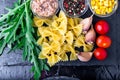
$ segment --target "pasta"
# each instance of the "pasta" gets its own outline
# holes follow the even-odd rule
[[[70,30],[69,32],[66,33],[66,42],[71,45],[72,45],[73,41],[73,37],[74,39],[73,34]]]
[[[74,35],[77,37],[82,33],[82,25],[79,24],[73,28]]]
[[[77,59],[75,47],[76,47],[80,48],[79,47],[83,46],[83,50],[86,51],[84,52],[91,51],[93,47],[93,45],[87,44],[85,42],[85,36],[86,35],[82,34],[82,25],[80,23],[81,19],[79,18],[70,18],[66,17],[66,16],[63,11],[60,11],[59,16],[53,16],[53,18],[49,19],[41,19],[37,17],[34,17],[34,23],[37,28],[38,28],[37,33],[39,37],[38,42],[37,40],[37,44],[41,46],[42,48],[40,53],[39,56],[40,59],[47,59],[47,63],[51,66],[55,65],[57,62],[62,61],[68,61],[69,59],[67,54],[65,53],[70,52],[70,60],[75,60]]]
[[[37,17],[36,18],[35,16],[33,20],[36,27],[41,27],[44,23],[48,25],[48,26],[51,25],[52,21],[51,19],[41,19]]]
[[[78,37],[75,41],[75,42],[74,46],[77,47],[82,47],[83,45],[83,50],[84,52],[88,52],[92,50],[93,48],[93,44],[87,44],[85,43],[85,39],[84,35],[82,35]]]
[[[52,55],[47,57],[48,61],[48,63],[50,66],[54,66],[53,65],[61,60],[60,56],[59,56],[53,52],[50,52],[51,54]]]
[[[68,61],[68,57],[63,47],[63,45],[60,52],[60,54],[59,52],[61,59],[61,61]]]
[[[72,45],[66,44],[64,45],[64,49],[67,53],[68,52],[72,53],[70,55],[70,60],[76,60],[77,58],[74,47]]]

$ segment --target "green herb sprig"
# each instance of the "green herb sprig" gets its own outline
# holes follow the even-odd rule
[[[45,60],[42,60],[38,59],[39,51],[40,53],[40,48],[37,44],[36,42],[37,38],[36,35],[35,30],[32,25],[33,25],[33,21],[32,20],[33,16],[30,8],[30,0],[17,0],[19,1],[15,3],[15,8],[11,9],[8,9],[7,7],[8,13],[4,15],[0,18],[0,54],[1,56],[6,46],[9,45],[10,47],[10,51],[7,53],[9,53],[14,50],[21,49],[23,50],[23,54],[22,55],[24,60],[27,60],[34,64],[31,69],[34,73],[34,79],[37,80],[38,80],[41,75],[41,71],[44,70],[49,70],[49,67],[47,65]]]

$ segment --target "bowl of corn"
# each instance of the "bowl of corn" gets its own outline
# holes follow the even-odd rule
[[[91,10],[93,13],[94,14],[97,16],[102,17],[108,17],[112,15],[114,12],[115,14],[116,9],[117,11],[118,5],[118,0],[89,0],[89,6]]]

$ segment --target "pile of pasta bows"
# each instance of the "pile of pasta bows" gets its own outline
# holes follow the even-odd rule
[[[74,60],[78,59],[76,55],[79,51],[74,48],[78,48],[83,47],[83,51],[86,52],[91,51],[93,48],[93,44],[87,44],[85,41],[85,34],[83,32],[83,27],[80,23],[80,21],[83,19],[77,18],[72,18],[66,17],[65,13],[62,11],[61,10],[58,16],[56,16],[56,15],[49,19],[41,19],[35,16],[33,20],[34,20],[34,24],[38,29],[37,33],[39,37],[38,42],[37,40],[38,46],[39,44],[42,48],[40,53],[39,56],[40,59],[47,59],[47,63],[51,66],[55,65],[57,62],[62,61]],[[67,52],[70,52],[70,56],[68,58]]]

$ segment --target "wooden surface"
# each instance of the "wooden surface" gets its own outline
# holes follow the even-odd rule
[[[6,48],[4,53],[1,57],[0,55],[0,80],[4,79],[7,80],[5,79],[12,80],[10,79],[15,80],[29,80],[33,75],[30,71],[30,69],[32,65],[30,63],[22,61],[21,51],[20,50],[13,52],[9,54],[5,53],[8,51],[8,48]]]
[[[0,80],[30,80],[30,79],[33,75],[30,71],[30,69],[32,65],[30,63],[22,61],[22,55],[21,57],[22,53],[20,50],[18,50],[14,52],[9,53],[11,54],[7,54],[8,48],[6,48],[2,56],[0,56]],[[17,1],[15,0],[0,0],[0,14],[4,14],[8,11],[5,11],[5,7],[8,6],[8,7],[12,6],[14,1]]]

